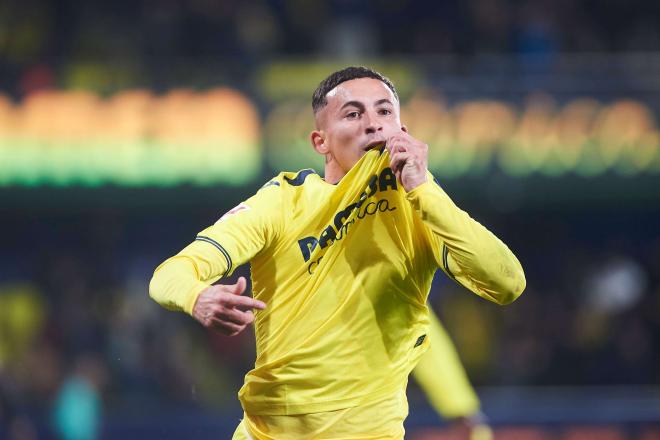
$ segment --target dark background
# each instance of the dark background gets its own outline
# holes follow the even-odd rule
[[[232,338],[208,333],[187,316],[164,311],[148,298],[148,283],[155,266],[184,246],[200,231],[253,192],[286,163],[294,170],[306,166],[299,155],[286,156],[265,126],[276,108],[290,102],[300,103],[303,119],[315,85],[334,68],[356,63],[375,65],[399,84],[404,106],[422,89],[424,96],[455,110],[463,103],[489,100],[510,105],[521,119],[531,96],[551,96],[557,109],[585,97],[604,107],[627,99],[643,105],[651,116],[655,153],[649,164],[629,172],[625,157],[592,174],[575,167],[554,175],[542,167],[516,176],[492,158],[485,167],[454,175],[435,173],[455,202],[503,239],[519,257],[527,274],[527,291],[512,305],[502,308],[485,302],[438,275],[429,300],[447,327],[495,427],[537,427],[557,439],[573,425],[603,427],[621,438],[638,438],[660,422],[660,149],[657,125],[660,99],[660,3],[648,1],[337,1],[86,1],[0,1],[0,94],[17,115],[29,99],[45,91],[88,91],[104,100],[126,90],[140,88],[162,97],[173,89],[188,88],[200,94],[219,86],[239,91],[255,107],[260,125],[258,171],[238,185],[219,179],[202,185],[183,179],[162,184],[125,184],[115,179],[92,185],[76,179],[64,183],[45,177],[31,181],[5,178],[13,173],[5,159],[23,147],[0,121],[0,208],[0,439],[65,438],[54,426],[64,389],[79,377],[93,384],[91,393],[71,394],[99,410],[88,417],[101,423],[99,438],[229,438],[241,415],[236,393],[255,358],[251,332]],[[425,428],[443,426],[413,382],[409,388],[411,412],[406,425],[412,439],[436,435]],[[284,124],[279,133],[285,138],[299,134]],[[635,151],[639,137],[625,147]],[[248,276],[248,267],[236,272]]]

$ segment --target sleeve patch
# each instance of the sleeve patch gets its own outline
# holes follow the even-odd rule
[[[251,209],[248,205],[243,202],[238,205],[227,212],[216,222],[216,224],[222,221],[230,216],[237,214],[243,211],[246,211]]]

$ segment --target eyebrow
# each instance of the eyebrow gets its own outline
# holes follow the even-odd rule
[[[346,107],[353,106],[362,109],[364,109],[364,104],[360,101],[352,100],[354,101],[349,101],[345,103],[341,106],[340,110],[342,110]],[[391,101],[389,99],[385,98],[383,99],[377,100],[374,104],[374,106],[376,106],[384,104],[388,104],[393,105]]]
[[[393,104],[389,99],[385,98],[383,99],[381,99],[375,102],[375,106],[381,105],[382,104],[388,104],[393,105]]]

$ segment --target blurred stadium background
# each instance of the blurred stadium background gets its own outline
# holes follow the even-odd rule
[[[639,0],[473,0],[469,1],[349,0],[141,0],[93,1],[1,0],[0,17],[0,439],[58,439],[55,427],[77,440],[98,426],[99,438],[208,439],[230,438],[241,412],[236,393],[255,356],[251,333],[232,338],[209,334],[184,314],[169,314],[148,299],[147,286],[153,269],[278,171],[323,166],[306,141],[311,126],[310,95],[317,83],[333,69],[352,64],[370,65],[391,77],[401,91],[404,119],[413,134],[429,143],[432,170],[457,203],[503,238],[521,259],[529,279],[526,293],[509,308],[497,308],[438,276],[430,300],[448,327],[499,439],[564,439],[658,440],[660,435],[660,2]],[[418,388],[411,383],[408,439],[447,439],[451,437]]]

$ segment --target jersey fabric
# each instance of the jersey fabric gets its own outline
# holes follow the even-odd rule
[[[423,389],[429,401],[438,413],[447,419],[471,416],[479,412],[480,406],[479,399],[470,383],[454,346],[446,331],[436,316],[431,311],[429,332],[430,342],[430,348],[422,357],[413,371],[413,376]]]
[[[283,416],[279,415],[254,415],[246,414],[234,433],[232,440],[317,440],[321,439],[362,440],[400,440],[404,438],[405,431],[403,423],[408,413],[408,406],[404,387],[394,394],[378,401],[339,410],[315,413]]]
[[[268,304],[265,310],[255,311],[256,357],[255,368],[248,373],[238,396],[246,413],[265,416],[305,414],[334,411],[374,402],[397,393],[406,384],[408,375],[429,344],[427,297],[436,268],[441,267],[450,277],[482,297],[504,305],[517,297],[525,287],[524,275],[518,260],[500,240],[461,210],[432,179],[407,193],[390,168],[387,150],[371,150],[335,185],[328,183],[311,170],[280,174],[231,213],[200,233],[195,241],[157,268],[150,285],[151,296],[166,308],[191,312],[199,293],[219,278],[231,274],[235,267],[250,260],[253,297]]]

